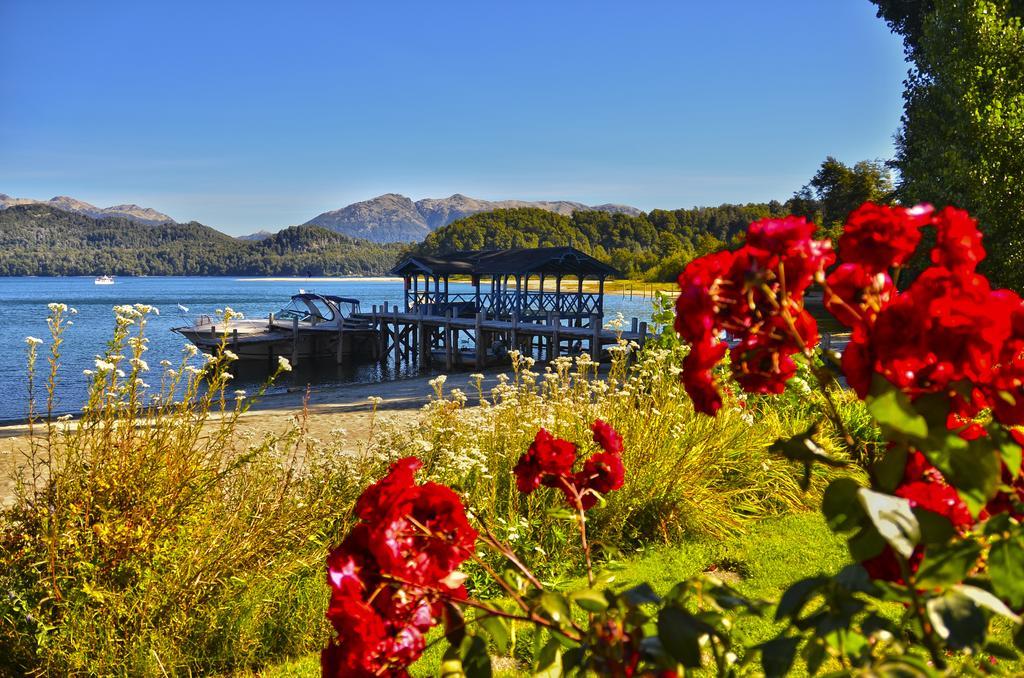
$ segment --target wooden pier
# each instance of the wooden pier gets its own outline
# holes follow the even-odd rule
[[[482,367],[500,362],[508,352],[516,350],[539,361],[549,361],[563,355],[577,355],[586,351],[595,361],[601,361],[606,347],[617,345],[620,339],[643,344],[649,336],[647,323],[632,319],[631,325],[619,332],[603,328],[600,315],[592,314],[586,326],[567,325],[555,314],[541,322],[520,320],[514,312],[509,319],[488,318],[484,312],[477,312],[471,317],[456,316],[450,308],[445,315],[431,314],[421,307],[411,311],[401,311],[397,305],[388,309],[374,307],[371,313],[356,316],[367,322],[377,331],[378,343],[376,354],[379,359],[393,365],[396,371],[404,365],[428,365],[435,361],[447,370],[462,366]]]
[[[395,366],[439,364],[450,370],[459,366],[483,367],[503,361],[509,352],[516,351],[547,362],[559,356],[588,352],[595,361],[601,360],[606,346],[616,344],[620,338],[642,344],[647,338],[647,325],[635,319],[620,332],[604,328],[604,284],[607,277],[618,274],[613,268],[572,247],[549,247],[545,248],[456,252],[446,255],[408,255],[390,273],[402,276],[405,283],[404,307],[383,305],[357,317],[370,323],[378,335],[377,357]],[[474,291],[456,294],[448,290],[451,277],[469,278]],[[597,291],[583,291],[587,279],[596,282]]]

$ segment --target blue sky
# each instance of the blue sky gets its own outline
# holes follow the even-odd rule
[[[827,154],[849,162],[891,156],[906,69],[900,46],[867,0],[737,0],[726,3],[677,1],[413,2],[370,1],[280,2],[0,0],[0,193],[44,199],[63,193],[103,206],[130,201],[236,234],[300,223],[322,212],[389,191],[417,198],[463,193],[481,198],[568,199],[591,203],[616,202],[651,209],[787,198],[810,177]]]

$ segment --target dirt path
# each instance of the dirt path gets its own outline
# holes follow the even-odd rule
[[[368,437],[372,411],[371,396],[383,398],[377,409],[377,416],[399,421],[414,421],[422,407],[435,394],[429,383],[431,375],[388,382],[350,385],[311,390],[309,394],[307,428],[309,435],[323,440],[335,435],[338,429],[345,429],[353,448]],[[302,412],[305,391],[295,391],[266,396],[241,417],[239,431],[250,430],[259,433],[283,433],[288,429],[293,418]],[[0,504],[10,500],[17,472],[29,447],[28,426],[21,424],[0,427]],[[475,381],[466,372],[449,376],[444,386],[445,394],[453,388],[460,388],[471,397],[476,391]],[[497,384],[496,376],[501,370],[485,371],[484,389],[485,393]]]

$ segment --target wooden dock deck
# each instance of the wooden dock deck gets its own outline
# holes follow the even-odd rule
[[[464,354],[478,367],[499,360],[502,352],[516,350],[540,360],[552,360],[558,356],[588,352],[594,360],[600,360],[605,347],[617,344],[620,339],[644,344],[649,336],[647,323],[634,318],[619,332],[603,327],[603,316],[593,314],[588,319],[588,325],[582,326],[579,318],[567,319],[570,323],[551,312],[543,319],[520,320],[514,313],[510,319],[489,318],[481,311],[470,317],[456,315],[450,311],[445,315],[430,314],[421,308],[410,311],[400,311],[397,305],[390,309],[374,307],[373,312],[357,314],[353,318],[367,322],[378,332],[378,359],[394,362],[396,369],[403,364],[427,365],[439,353],[443,353],[445,369],[451,369],[463,361]]]

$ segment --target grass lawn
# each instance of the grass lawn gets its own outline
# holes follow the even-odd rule
[[[845,543],[829,532],[819,513],[802,513],[763,521],[746,534],[733,539],[716,542],[691,542],[649,549],[624,561],[625,569],[618,573],[618,585],[625,589],[642,582],[650,583],[660,594],[666,592],[679,580],[713,569],[748,596],[776,600],[788,585],[796,580],[822,572],[834,573],[847,563]],[[310,656],[269,668],[260,675],[276,678],[292,676],[313,678],[320,675],[319,655]],[[747,621],[737,626],[737,638],[746,645],[768,639],[775,627],[768,619]],[[430,649],[413,668],[413,676],[435,676],[444,645],[440,643]],[[502,671],[496,661],[496,675],[514,676],[523,674],[511,668]]]

